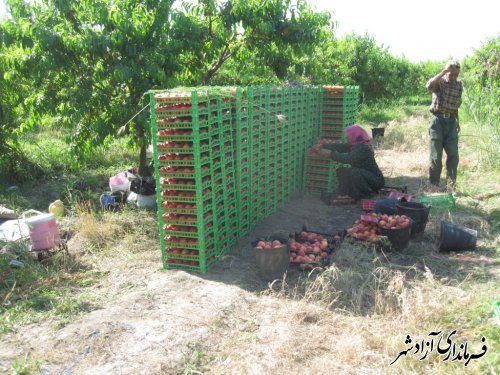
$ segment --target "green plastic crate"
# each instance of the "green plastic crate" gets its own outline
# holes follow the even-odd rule
[[[445,210],[456,211],[456,206],[455,199],[452,193],[447,194],[443,194],[430,196],[421,197],[417,199],[420,203],[431,204],[431,211]]]
[[[500,319],[500,301],[496,301],[493,307],[493,315],[498,319]]]

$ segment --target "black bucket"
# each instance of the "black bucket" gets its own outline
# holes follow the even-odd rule
[[[385,128],[372,128],[372,138],[374,138],[378,136],[383,137],[385,132]]]
[[[257,242],[251,243],[254,248],[256,262],[259,274],[261,278],[268,281],[272,281],[276,279],[281,279],[288,268],[290,261],[290,250],[287,242],[281,239],[280,242],[284,244],[281,247],[268,249],[255,247]]]
[[[439,247],[440,251],[456,251],[471,250],[475,249],[477,240],[477,231],[466,227],[461,225],[441,222],[441,226],[440,239]]]
[[[395,250],[401,250],[405,249],[408,245],[410,240],[411,234],[412,223],[412,219],[410,217],[410,223],[407,227],[401,228],[397,228],[390,229],[381,227],[380,230],[382,235],[387,237],[390,242],[392,246]]]
[[[419,234],[424,232],[428,219],[431,206],[430,205],[417,202],[401,202],[396,205],[397,209],[397,213],[400,215],[405,215],[409,217],[413,220],[411,235],[412,238]]]

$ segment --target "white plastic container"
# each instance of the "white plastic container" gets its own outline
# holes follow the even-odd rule
[[[145,195],[137,194],[137,206],[140,208],[152,208],[152,209],[156,208],[156,194],[149,195]]]

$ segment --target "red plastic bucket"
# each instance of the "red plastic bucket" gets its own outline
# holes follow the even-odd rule
[[[34,210],[31,210],[24,213],[23,216],[25,222],[29,228],[29,233],[32,243],[32,251],[51,249],[60,244],[60,236],[54,214],[48,213],[45,214]],[[27,218],[25,215],[35,213],[38,215]]]

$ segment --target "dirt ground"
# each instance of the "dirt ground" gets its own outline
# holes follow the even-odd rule
[[[326,233],[335,233],[349,226],[362,212],[360,204],[341,206],[328,206],[316,197],[302,193],[277,212],[261,222],[237,243],[225,259],[204,274],[181,271],[166,271],[161,269],[159,245],[128,263],[127,259],[117,260],[115,264],[101,265],[105,271],[102,281],[95,290],[99,304],[98,308],[76,318],[60,329],[53,321],[27,326],[11,334],[5,335],[0,343],[0,372],[8,372],[13,361],[24,358],[39,362],[43,374],[197,374],[204,373],[227,374],[289,374],[326,373],[378,373],[371,367],[369,359],[378,356],[375,350],[365,346],[362,353],[356,349],[363,339],[358,333],[343,329],[341,321],[320,333],[315,328],[324,317],[315,315],[301,301],[288,301],[265,294],[269,284],[259,278],[250,244],[253,240],[270,235],[285,236],[306,226],[310,229]],[[410,191],[418,189],[422,174],[422,161],[408,153],[404,167],[396,165],[394,156],[397,151],[379,150],[376,155],[390,183],[400,181],[391,177],[405,176]],[[309,342],[316,336],[314,347],[308,349],[316,353],[313,358],[303,358],[289,352],[299,353],[304,342]],[[349,352],[352,361],[349,365],[333,361],[332,354],[336,351]],[[291,266],[288,277],[291,282],[304,273]],[[206,372],[204,365],[210,362],[210,371]],[[356,371],[351,367],[352,363],[359,363]],[[398,151],[398,164],[403,159]]]

